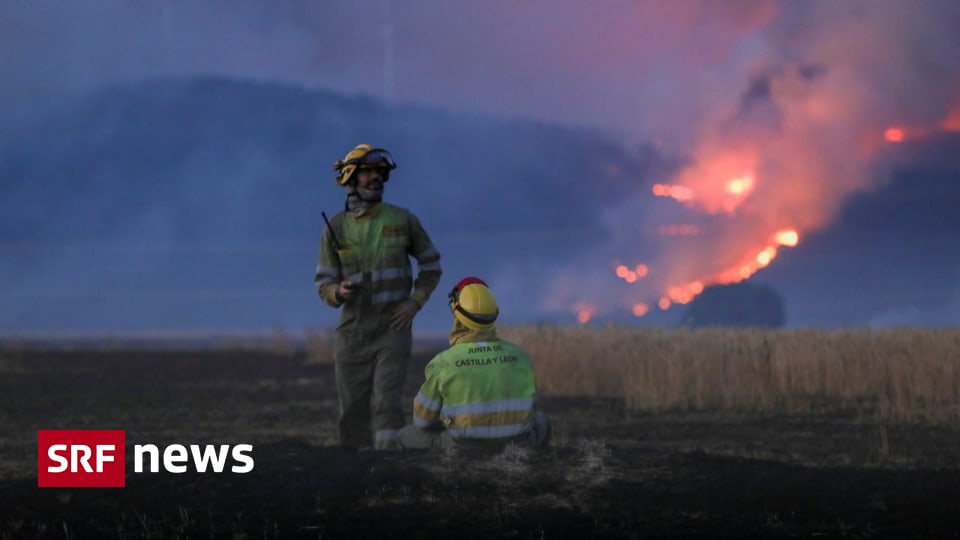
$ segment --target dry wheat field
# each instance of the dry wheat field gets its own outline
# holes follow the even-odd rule
[[[353,452],[336,446],[336,400],[329,333],[318,331],[245,339],[233,338],[70,341],[6,338],[0,348],[0,538],[448,538],[853,537],[960,537],[960,331],[917,329],[816,331],[732,329],[676,330],[536,326],[503,329],[502,337],[523,345],[535,360],[543,408],[554,422],[553,446],[539,451],[510,447],[502,452]],[[37,429],[126,429],[128,443],[253,443],[256,468],[247,475],[129,474],[125,489],[39,489],[36,485]],[[428,340],[417,344],[404,396],[409,404],[421,381],[423,366],[445,343]]]

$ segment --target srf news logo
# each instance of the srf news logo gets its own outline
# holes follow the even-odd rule
[[[126,475],[126,439],[124,430],[38,430],[38,487],[125,487]],[[231,451],[230,445],[188,445],[173,444],[161,449],[152,444],[134,446],[134,473],[144,472],[144,461],[149,460],[149,472],[159,472],[161,465],[166,472],[183,473],[191,469],[187,464],[192,461],[194,470],[203,474],[209,469],[216,473],[223,472],[230,456],[236,464],[230,467],[230,472],[243,474],[253,470],[252,446],[248,444],[234,445]]]

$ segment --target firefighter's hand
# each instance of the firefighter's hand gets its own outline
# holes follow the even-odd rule
[[[392,316],[391,323],[392,327],[397,330],[403,330],[410,327],[415,316],[420,309],[418,304],[414,301],[408,299],[397,306]]]
[[[343,302],[350,300],[358,289],[358,285],[348,280],[343,280],[345,281],[341,281],[336,292],[337,297]]]

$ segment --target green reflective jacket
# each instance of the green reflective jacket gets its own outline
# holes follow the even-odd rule
[[[339,212],[330,221],[340,245],[336,248],[329,228],[325,226],[321,240],[315,281],[319,294],[328,305],[335,307],[342,305],[335,293],[343,278],[362,285],[343,311],[341,321],[351,317],[356,310],[382,311],[384,307],[410,298],[422,307],[439,283],[441,274],[440,256],[417,217],[408,210],[382,202],[359,216],[348,212]],[[410,259],[411,255],[418,263],[418,275],[414,281]]]
[[[514,343],[498,340],[458,343],[434,357],[425,368],[426,379],[414,400],[413,411],[414,424],[424,430],[443,425],[454,438],[487,439],[517,436],[528,431],[532,423],[537,392],[533,367],[526,352]]]

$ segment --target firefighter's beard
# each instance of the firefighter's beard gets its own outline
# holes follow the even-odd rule
[[[346,209],[359,215],[382,201],[383,185],[379,184],[380,190],[374,189],[361,188],[354,185],[348,186],[348,192],[346,204]]]
[[[374,183],[368,188],[357,187],[356,192],[362,200],[373,203],[382,201],[383,191],[383,183]]]

